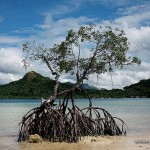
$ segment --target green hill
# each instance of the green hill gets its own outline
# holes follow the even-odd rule
[[[0,98],[34,98],[49,97],[52,93],[53,88],[55,84],[55,81],[47,77],[43,77],[43,76],[33,71],[28,73],[23,77],[23,78],[17,81],[14,81],[8,84],[2,85],[0,85]],[[125,87],[124,88],[123,90],[119,89],[105,90],[107,89],[99,90],[95,88],[87,88],[88,86],[86,85],[86,90],[89,94],[92,97],[99,98],[103,97],[104,98],[110,98],[108,97],[114,98],[133,97],[150,97],[150,79],[146,80],[142,80],[138,83]],[[60,83],[59,91],[60,89],[60,91],[71,87],[72,85],[73,84],[68,82],[66,83]],[[81,91],[78,91],[76,95],[77,98],[81,98],[86,97],[79,92]]]
[[[129,97],[150,97],[150,79],[146,79],[148,80],[142,80],[139,82],[135,84],[129,85],[131,86],[124,87],[124,92],[125,90],[127,94],[128,92]]]
[[[41,76],[41,75],[33,71],[28,73],[27,73],[23,78],[17,81],[12,82],[8,84],[2,85],[0,85],[0,98],[34,98],[45,97],[49,97],[51,95],[53,88],[55,84],[55,81],[50,79],[51,78]],[[60,83],[60,89],[64,89],[69,87],[69,84]]]

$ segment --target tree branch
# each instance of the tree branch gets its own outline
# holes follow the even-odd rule
[[[57,90],[59,86],[59,81],[58,81],[60,76],[59,73],[58,73],[53,70],[46,57],[43,55],[43,59],[46,63],[48,67],[52,73],[52,75],[56,75],[55,80],[56,83],[54,88],[53,99],[56,99],[57,94]]]
[[[90,68],[92,68],[92,65],[95,57],[97,53],[97,47],[96,48],[96,49],[92,57],[91,58],[89,65],[87,67],[84,71],[82,76],[78,79],[75,85],[71,88],[58,93],[57,96],[61,95],[65,93],[73,91],[77,88],[78,88],[81,82],[83,82],[84,79],[87,79],[86,76],[88,73]],[[97,43],[97,46],[98,46],[99,43]]]
[[[48,61],[46,57],[43,55],[43,59],[47,65],[50,70],[53,76],[54,75],[59,75],[56,71],[55,73]]]

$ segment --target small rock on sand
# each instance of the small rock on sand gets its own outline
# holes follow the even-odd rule
[[[42,137],[37,134],[33,134],[35,135],[30,135],[29,140],[27,140],[31,143],[38,143],[42,142]]]

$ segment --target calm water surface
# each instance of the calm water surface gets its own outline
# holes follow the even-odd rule
[[[93,106],[96,106],[101,107],[107,110],[112,116],[116,116],[124,120],[127,125],[129,129],[128,131],[128,135],[142,135],[149,134],[150,130],[150,99],[146,98],[136,99],[129,99],[126,98],[122,99],[93,99]],[[31,109],[40,105],[40,99],[11,99],[0,99],[0,139],[4,138],[8,140],[10,136],[13,140],[13,142],[16,142],[18,137],[19,128],[18,123],[22,121],[21,120],[24,114]],[[77,101],[76,99],[76,104],[82,108],[88,106],[88,100],[86,99],[78,99]]]

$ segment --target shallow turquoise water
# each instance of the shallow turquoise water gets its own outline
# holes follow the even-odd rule
[[[122,99],[93,99],[93,106],[95,106],[103,108],[107,110],[112,116],[116,116],[124,120],[127,125],[129,129],[128,131],[128,135],[142,135],[149,134],[150,132],[150,99],[143,98],[139,99],[129,99],[126,98]],[[40,105],[40,99],[24,99],[26,100],[20,99],[0,99],[0,137],[13,137],[17,140],[19,129],[18,123],[20,122],[24,114],[31,109]],[[78,99],[77,101],[76,99],[76,104],[82,108],[88,106],[88,100],[86,99]]]

